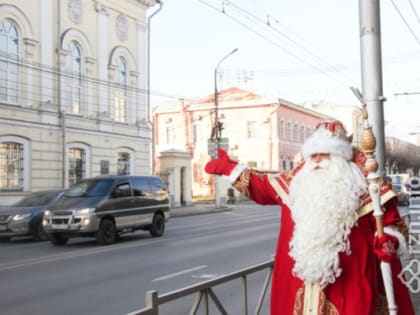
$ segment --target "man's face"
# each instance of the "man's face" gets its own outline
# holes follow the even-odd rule
[[[315,170],[320,169],[325,169],[329,164],[330,158],[330,154],[328,153],[315,153],[310,156],[311,165],[311,169]]]

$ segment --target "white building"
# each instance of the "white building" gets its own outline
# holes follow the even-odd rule
[[[67,0],[63,1],[43,0],[10,0],[0,3],[0,205],[9,204],[27,192],[51,188],[65,187],[82,178],[105,174],[135,174],[150,173],[151,128],[148,119],[148,27],[150,20],[147,10],[160,10],[160,0]]]

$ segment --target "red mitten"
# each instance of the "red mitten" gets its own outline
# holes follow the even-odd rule
[[[218,154],[218,158],[217,159],[213,159],[208,162],[205,167],[205,170],[208,174],[223,175],[229,176],[231,172],[235,167],[238,163],[239,162],[232,161],[224,150],[220,148],[217,149]]]
[[[381,261],[390,263],[396,256],[397,250],[399,245],[399,241],[398,240],[395,236],[389,234],[385,234],[381,236],[375,236],[374,243],[374,251],[375,253]]]

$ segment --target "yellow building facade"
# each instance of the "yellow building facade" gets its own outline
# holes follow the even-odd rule
[[[0,205],[10,204],[28,192],[46,189],[66,187],[83,178],[104,174],[151,174],[150,155],[152,136],[148,114],[148,47],[150,15],[148,10],[159,11],[161,3],[157,0],[106,0],[102,1],[84,0],[33,0],[4,1],[0,5]]]

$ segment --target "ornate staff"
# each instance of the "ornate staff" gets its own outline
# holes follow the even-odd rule
[[[367,180],[369,184],[369,191],[373,206],[374,211],[373,214],[376,220],[377,233],[380,238],[384,233],[384,229],[382,217],[383,213],[380,201],[380,183],[379,181],[380,177],[377,173],[378,168],[378,164],[375,158],[376,139],[368,120],[368,115],[366,105],[362,100],[361,93],[352,89],[353,91],[362,102],[363,106],[362,110],[363,118],[363,131],[361,139],[361,146],[367,157],[367,161],[365,167],[368,172]],[[389,313],[389,315],[397,315],[397,307],[395,300],[390,263],[381,261],[380,266],[385,289]]]

